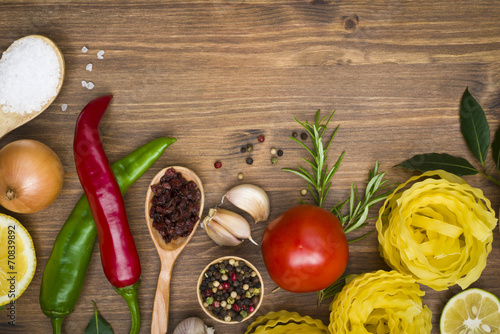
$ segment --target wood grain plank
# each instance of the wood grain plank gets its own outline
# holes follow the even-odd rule
[[[333,123],[341,126],[330,155],[332,159],[345,150],[346,156],[329,195],[329,204],[346,197],[352,181],[362,188],[369,168],[378,160],[390,179],[401,183],[412,174],[392,166],[416,154],[437,151],[473,159],[460,133],[458,108],[461,95],[466,86],[484,107],[493,134],[500,124],[498,117],[500,108],[500,8],[495,1],[430,1],[369,0],[349,1],[222,0],[120,1],[95,0],[90,4],[52,0],[47,2],[27,1],[3,1],[0,5],[0,52],[16,39],[35,32],[53,38],[65,55],[67,73],[62,91],[52,106],[34,120],[1,139],[0,145],[22,138],[38,139],[53,148],[63,162],[65,172],[63,192],[48,209],[33,215],[12,214],[27,227],[34,239],[39,262],[33,283],[16,303],[16,328],[8,325],[6,319],[0,320],[0,333],[50,332],[50,323],[40,310],[38,296],[42,273],[55,237],[82,192],[75,172],[72,151],[73,129],[79,112],[90,99],[111,92],[115,97],[101,124],[102,141],[111,162],[119,159],[137,147],[159,136],[175,136],[178,140],[125,195],[128,216],[143,267],[140,301],[143,324],[140,333],[150,333],[150,317],[160,263],[145,226],[143,202],[149,181],[162,167],[181,164],[198,172],[205,186],[208,207],[218,204],[224,191],[237,183],[236,175],[242,171],[246,182],[259,184],[269,192],[272,207],[271,220],[296,203],[305,184],[299,178],[281,171],[280,167],[295,167],[305,154],[289,137],[293,131],[302,131],[292,119],[311,120],[318,108],[325,113],[337,109]],[[196,279],[206,264],[218,256],[243,255],[260,269],[265,282],[267,295],[258,316],[272,310],[288,309],[329,322],[328,302],[317,308],[315,294],[270,293],[274,285],[265,269],[259,248],[247,242],[236,248],[218,247],[199,229],[176,263],[172,277],[169,333],[186,316],[200,316],[220,333],[243,333],[248,323],[235,326],[215,324],[204,315],[196,300]],[[83,332],[92,313],[91,300],[95,300],[103,316],[112,324],[116,333],[127,333],[130,322],[125,303],[113,290],[103,274],[96,245],[82,294],[74,312],[64,322],[64,332]],[[375,234],[352,245],[348,274],[388,268],[378,253]],[[497,228],[487,268],[474,285],[500,295],[497,279],[500,262],[500,236]],[[433,312],[433,333],[437,333],[441,308],[459,289],[455,287],[440,293],[426,288],[425,302]],[[497,209],[500,205],[499,188],[475,175],[466,179],[472,185],[481,188]],[[254,144],[253,165],[248,166],[239,149],[248,143]],[[270,147],[283,148],[284,154],[276,166],[270,163]],[[267,223],[252,225],[254,238],[259,241]],[[92,81],[96,86],[91,92],[80,85],[82,80]],[[106,50],[103,61],[95,57],[98,50]],[[213,169],[215,160],[223,161],[223,169]],[[262,133],[267,139],[260,145],[256,139]],[[84,71],[88,63],[93,63],[93,72]],[[61,111],[60,104],[68,103],[68,111]],[[90,49],[86,55],[80,51],[84,45]]]

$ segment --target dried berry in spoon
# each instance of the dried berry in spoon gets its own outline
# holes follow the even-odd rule
[[[201,193],[195,182],[187,180],[173,168],[169,168],[161,178],[159,184],[152,185],[151,189],[154,195],[151,201],[151,208],[149,214],[153,221],[152,225],[160,234],[167,243],[180,237],[186,237],[192,232],[195,225],[199,218]]]

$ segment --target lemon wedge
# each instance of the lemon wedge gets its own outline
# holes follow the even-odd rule
[[[500,301],[496,296],[486,291],[476,288],[463,291],[451,298],[445,306],[442,313],[440,321],[440,329],[442,334],[493,333],[500,333]]]
[[[0,306],[7,304],[13,300],[19,298],[29,285],[35,273],[36,265],[36,257],[34,245],[29,233],[19,221],[5,214],[0,214]]]

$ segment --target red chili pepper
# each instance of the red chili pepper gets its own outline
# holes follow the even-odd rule
[[[88,201],[95,222],[99,240],[101,260],[106,277],[116,290],[126,301],[131,312],[132,324],[130,333],[138,333],[140,326],[140,313],[138,309],[137,292],[140,282],[141,268],[138,254],[127,219],[123,198],[103,148],[98,131],[99,124],[112,98],[112,94],[95,99],[87,104],[80,114],[76,125],[74,143],[73,147],[77,172]]]

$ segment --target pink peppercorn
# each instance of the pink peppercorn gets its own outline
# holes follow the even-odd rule
[[[231,276],[231,280],[234,281],[236,281],[238,277],[239,276],[235,273],[234,272]]]
[[[224,282],[222,285],[224,290],[225,290],[229,289],[230,285],[228,282]]]
[[[260,135],[259,137],[258,135],[258,141],[262,143],[263,141],[264,143],[265,139],[264,135]]]
[[[232,307],[233,311],[238,312],[240,311],[240,307],[236,304],[232,304],[234,305]]]
[[[255,311],[255,308],[253,306],[249,306],[248,309],[249,312],[251,313]]]
[[[217,169],[222,167],[222,163],[220,161],[216,161],[214,164],[214,167]]]
[[[220,307],[220,302],[218,301],[214,301],[213,303],[213,307],[216,308]]]

